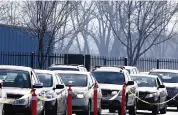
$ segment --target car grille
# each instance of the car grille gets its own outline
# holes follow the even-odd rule
[[[139,92],[139,97],[141,98],[145,98],[145,96],[149,93],[147,92]]]
[[[18,99],[22,97],[22,95],[16,94],[7,94],[7,98],[10,99]]]
[[[112,91],[110,90],[102,90],[102,95],[104,96],[111,95]]]
[[[171,94],[175,92],[175,88],[167,88],[168,95],[169,94]]]

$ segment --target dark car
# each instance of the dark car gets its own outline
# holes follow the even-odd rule
[[[46,101],[45,106],[45,115],[59,115],[57,114],[67,115],[67,89],[58,74],[53,71],[43,70],[35,70],[35,72],[37,75],[41,83],[42,81],[44,88],[46,96],[47,99],[51,99],[52,97],[52,99],[57,98],[54,100],[50,101]]]
[[[94,94],[94,90],[95,80],[93,76],[88,72],[72,71],[58,71],[58,72],[65,84],[67,86],[71,85],[72,87],[72,107],[73,113],[75,113],[77,115],[91,115],[93,113],[94,109],[94,100],[93,102]],[[102,96],[101,92],[100,87],[97,88],[98,94],[98,115],[101,115],[101,102]]]
[[[148,75],[136,74],[138,75],[133,75],[132,78],[136,83],[137,81],[139,93],[139,97],[142,101],[139,100],[137,105],[137,109],[142,110],[151,110],[153,114],[158,114],[160,112],[161,114],[165,114],[166,113],[167,105],[166,103],[162,104],[155,104],[158,103],[162,103],[166,101],[167,99],[167,91],[161,80],[160,80],[158,76],[152,75]],[[143,102],[143,101],[145,101],[149,103],[151,104],[149,104]]]
[[[105,109],[109,109],[110,114],[111,113],[114,113],[117,109],[119,114],[121,113],[122,95],[122,90],[124,82],[127,84],[128,88],[129,88],[135,93],[138,95],[137,88],[137,84],[134,84],[134,81],[132,81],[128,71],[123,68],[117,67],[95,67],[95,69],[91,72],[92,74],[98,82],[102,92],[102,108]],[[126,106],[125,108],[129,110],[129,114],[132,115],[136,115],[136,107],[137,99],[128,92],[126,90]]]
[[[176,96],[178,93],[178,70],[161,69],[154,69],[156,70],[152,70],[149,74],[153,75],[157,75],[162,81],[166,87],[167,89],[168,94],[168,98],[166,99],[171,100],[166,104],[169,106],[173,107],[177,107],[177,111],[178,109],[178,96]]]
[[[20,98],[30,93],[32,88],[36,88],[36,94],[38,95],[42,94],[42,89],[43,85],[42,85],[34,72],[34,71],[32,68],[20,66],[15,66],[1,65],[0,68],[0,75],[6,76],[4,77],[3,78],[3,91],[5,91],[7,96],[7,99],[19,99],[11,103],[4,104],[4,114],[7,115],[14,115],[19,114],[30,115],[31,113],[31,96],[21,99]],[[37,108],[38,106],[37,113],[38,111],[38,115],[43,115],[44,113],[44,102],[38,99],[37,101],[38,103]]]

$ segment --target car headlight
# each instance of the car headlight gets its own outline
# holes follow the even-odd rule
[[[81,99],[85,97],[84,94],[77,94],[76,97],[77,98]]]
[[[148,98],[157,97],[157,93],[149,93],[151,94],[147,94],[145,98]]]
[[[28,98],[26,98],[24,99],[15,100],[13,103],[12,101],[12,105],[28,105],[30,101],[30,99]]]
[[[111,95],[115,95],[120,91],[112,91]]]

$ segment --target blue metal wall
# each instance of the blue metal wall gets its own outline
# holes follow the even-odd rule
[[[32,52],[37,52],[38,46],[38,42],[36,38],[31,35],[23,28],[13,26],[3,25],[1,23],[0,28],[0,51],[7,52],[27,52],[25,53]]]

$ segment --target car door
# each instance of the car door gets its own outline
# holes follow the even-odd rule
[[[62,101],[62,96],[61,89],[55,89],[55,91],[57,99],[57,104],[58,110],[57,108],[57,113],[61,113],[63,111],[63,107],[62,104],[63,106]],[[58,79],[57,81],[57,77],[54,73],[53,77],[54,87],[55,88],[58,83],[59,85]]]
[[[58,74],[56,74],[58,82],[58,84],[64,85],[64,87],[65,88],[61,89],[60,94],[61,92],[61,97],[62,101],[61,99],[62,104],[61,102],[62,106],[61,104],[62,108],[62,112],[65,112],[66,111],[67,103],[67,99],[68,95],[67,91],[68,91],[64,83],[61,78]]]
[[[160,85],[164,85],[163,84],[159,78],[155,79],[157,80],[158,88],[160,95],[160,103],[165,102],[167,97],[167,93],[166,88],[159,88]],[[162,107],[160,108],[164,107],[164,104],[159,105]]]

